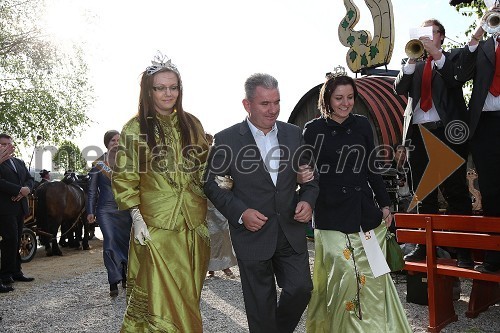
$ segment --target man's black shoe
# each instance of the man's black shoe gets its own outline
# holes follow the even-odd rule
[[[425,245],[422,245],[418,244],[411,252],[404,256],[404,260],[413,262],[416,261],[421,261],[426,259],[426,249]]]
[[[1,283],[5,285],[9,285],[13,283],[14,283],[14,281],[12,277],[5,277],[7,278],[2,278],[1,281]]]
[[[5,285],[0,283],[0,293],[6,293],[14,290],[15,289],[11,286]]]
[[[476,265],[474,268],[474,270],[484,273],[495,273],[500,270],[500,265],[491,264],[487,263],[482,263],[484,264]]]
[[[469,249],[457,249],[457,266],[461,268],[474,268],[474,262],[472,259],[471,254]]]
[[[34,280],[34,278],[32,277],[27,277],[24,275],[16,275],[18,276],[14,276],[11,278],[15,281],[24,282],[30,282]]]

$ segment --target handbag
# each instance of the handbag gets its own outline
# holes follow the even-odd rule
[[[399,271],[404,268],[405,262],[403,258],[403,254],[402,250],[400,246],[397,242],[394,234],[387,230],[386,236],[386,260],[391,271],[392,272]]]

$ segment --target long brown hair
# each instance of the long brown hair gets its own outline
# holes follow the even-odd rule
[[[140,133],[146,135],[148,147],[152,151],[157,145],[155,134],[155,127],[157,130],[162,144],[165,144],[165,135],[156,117],[156,113],[152,96],[154,76],[162,72],[171,72],[175,74],[179,83],[179,93],[174,107],[176,111],[179,122],[181,137],[182,150],[187,154],[188,149],[183,149],[193,144],[193,139],[197,134],[192,132],[196,128],[195,123],[190,115],[185,112],[182,106],[182,101],[183,89],[180,75],[175,71],[169,68],[164,68],[151,75],[144,71],[141,78],[138,114],[140,125]]]

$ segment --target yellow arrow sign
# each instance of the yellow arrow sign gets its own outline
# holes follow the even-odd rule
[[[419,125],[420,130],[426,149],[429,161],[407,211],[411,211],[418,203],[418,201],[422,200],[435,189],[466,161],[424,127]]]

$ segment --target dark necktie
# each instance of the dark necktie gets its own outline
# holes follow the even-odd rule
[[[433,57],[429,56],[426,61],[423,72],[421,86],[421,94],[420,107],[425,113],[432,108],[432,95],[431,90],[432,72],[432,68],[431,64],[432,62],[432,58]]]
[[[500,95],[500,44],[496,49],[495,70],[494,77],[490,87],[489,91],[492,95],[496,97]],[[499,40],[497,37],[497,41]]]

